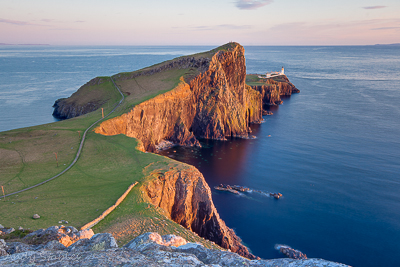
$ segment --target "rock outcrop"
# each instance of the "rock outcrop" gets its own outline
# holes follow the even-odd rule
[[[82,99],[80,95],[82,91],[86,90],[92,86],[99,85],[106,82],[106,78],[97,77],[93,79],[84,85],[76,92],[72,96],[68,98],[63,98],[56,100],[53,106],[54,110],[52,115],[56,118],[61,120],[76,117],[96,110],[109,99],[103,99],[101,95],[93,94],[93,98],[87,99],[86,98]]]
[[[222,247],[230,250],[250,259],[255,259],[256,257],[248,251],[248,250],[241,242],[232,229],[228,228],[220,217],[212,201],[210,188],[202,175],[195,167],[189,166],[184,169],[177,169],[173,168],[163,173],[153,173],[157,178],[150,180],[142,186],[142,190],[147,196],[150,203],[165,210],[173,221],[196,233],[200,236],[214,242]]]
[[[250,131],[249,124],[262,122],[262,100],[260,94],[245,84],[246,72],[244,53],[244,48],[237,43],[231,49],[224,51],[220,50],[209,60],[201,59],[185,62],[191,66],[197,62],[199,74],[189,79],[182,78],[178,86],[174,89],[135,106],[131,111],[119,117],[108,120],[102,123],[95,131],[104,135],[111,135],[122,134],[139,139],[140,143],[139,149],[143,151],[155,151],[156,145],[165,140],[169,140],[175,143],[188,146],[199,145],[197,138],[224,139],[228,136],[247,137]],[[141,75],[146,75],[150,70],[146,72],[140,72]],[[169,65],[174,66],[171,62]],[[158,71],[157,67],[154,71]]]
[[[71,226],[66,226],[60,225],[62,226],[53,226],[46,229],[40,229],[29,234],[24,237],[24,242],[33,244],[38,243],[45,243],[53,240],[57,241],[66,247],[71,245],[81,239],[85,239],[90,238],[94,235],[93,230],[89,229],[79,231],[75,228]]]
[[[253,89],[261,93],[262,99],[264,105],[278,105],[282,104],[281,96],[289,96],[294,93],[299,93],[300,91],[290,82],[288,78],[284,75],[285,76],[279,76],[279,81],[275,81],[275,80],[271,78],[266,80],[264,85],[260,85],[252,86]]]
[[[64,246],[46,245],[32,245],[24,252],[0,255],[0,265],[3,266],[152,266],[156,267],[163,266],[270,266],[289,266],[298,267],[302,266],[315,267],[323,266],[328,267],[346,267],[347,265],[342,264],[319,259],[298,260],[288,259],[264,260],[255,260],[251,261],[231,252],[208,249],[198,244],[192,243],[188,243],[183,238],[173,235],[161,236],[157,233],[146,233],[133,240],[123,247],[118,248],[113,237],[108,234],[97,234],[90,239],[82,239],[66,249]],[[4,240],[0,239],[0,249],[7,249],[8,245],[13,246],[9,243],[5,244]]]

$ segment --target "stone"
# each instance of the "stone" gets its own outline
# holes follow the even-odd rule
[[[4,228],[1,230],[3,234],[9,234],[15,231],[15,229],[13,228]]]
[[[39,219],[41,217],[37,214],[34,214],[32,218],[35,219]]]
[[[25,252],[30,251],[35,251],[37,247],[37,246],[27,244],[20,242],[9,242],[11,243],[7,243],[8,248],[7,251],[8,254],[12,254]]]
[[[77,241],[68,247],[68,251],[73,252],[81,251],[85,251],[89,250],[90,245],[91,243],[89,239],[85,238]]]
[[[4,227],[4,226],[0,224],[0,229],[3,229]]]
[[[162,244],[162,238],[158,233],[152,232],[148,232],[150,233],[146,233],[139,236],[127,243],[124,247],[131,249],[135,249],[139,246],[145,244],[151,243]]]
[[[283,254],[289,258],[294,259],[307,259],[307,258],[306,254],[302,253],[301,251],[297,250],[294,249],[289,246],[285,245],[281,245],[277,244],[276,246],[275,244],[275,248],[281,252]]]
[[[102,250],[112,248],[118,248],[118,246],[114,237],[109,233],[100,233],[93,235],[90,241],[93,245],[91,249],[94,250]]]
[[[101,244],[104,242],[109,244],[113,237],[109,234],[97,234],[90,239],[80,239],[68,248],[57,245],[57,241],[53,240],[45,245],[30,245],[22,244],[17,242],[12,244],[14,251],[5,257],[0,257],[0,266],[4,267],[13,266],[148,266],[152,267],[183,266],[254,266],[267,267],[280,266],[303,267],[346,267],[347,265],[342,264],[319,259],[308,259],[304,260],[286,259],[262,260],[249,260],[231,252],[219,250],[208,249],[199,244],[189,243],[178,247],[161,245],[160,243],[168,244],[172,240],[185,239],[172,235],[167,235],[162,237],[156,233],[146,233],[129,242],[128,245],[121,248],[117,248],[112,245],[102,250],[94,249],[96,244]],[[3,243],[0,240],[0,250]]]
[[[90,229],[78,231],[75,227],[71,226],[66,226],[60,225],[62,226],[53,226],[46,229],[40,229],[32,233],[31,233],[24,237],[24,240],[27,240],[27,242],[35,242],[35,240],[41,240],[41,242],[47,242],[52,240],[56,240],[62,244],[67,247],[79,240],[85,238],[91,238],[95,233]]]
[[[178,247],[187,244],[186,240],[183,238],[182,237],[171,234],[167,235],[162,236],[163,243],[162,244],[162,245],[167,246],[171,246]]]
[[[51,240],[53,241],[48,242],[43,248],[47,250],[63,250],[67,248],[62,244],[59,242],[55,240]]]
[[[84,238],[79,240],[68,247],[68,251],[74,252],[91,251],[97,251],[109,249],[118,248],[116,241],[112,235],[108,233],[100,233],[99,234],[95,234],[92,238],[88,239],[89,238]]]
[[[6,244],[7,243],[3,240],[5,239],[0,239],[0,256],[4,256],[8,255],[7,251],[8,247]]]
[[[20,226],[19,225],[18,230],[23,231],[24,229],[24,228]]]
[[[194,167],[189,167],[184,169],[175,168],[163,170],[163,182],[159,179],[150,179],[142,185],[141,190],[148,196],[148,202],[163,209],[173,221],[209,240],[244,257],[252,259],[257,259],[241,242],[240,238],[235,234],[233,230],[226,226],[225,222],[220,218],[211,198],[211,190],[201,173]],[[155,171],[152,175],[159,175]]]

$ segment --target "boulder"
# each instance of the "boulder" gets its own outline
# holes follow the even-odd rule
[[[37,246],[35,245],[31,245],[20,242],[9,242],[11,243],[7,243],[8,248],[6,250],[8,254],[23,253],[21,252],[33,251],[37,250]]]
[[[53,226],[46,229],[40,229],[36,231],[31,233],[24,237],[24,240],[29,243],[46,243],[52,240],[55,240],[67,247],[71,245],[77,241],[86,238],[90,239],[95,233],[90,229],[78,231],[75,227],[71,226],[66,226],[60,225],[62,226]]]
[[[178,246],[186,245],[187,243],[185,239],[179,236],[174,235],[172,234],[168,234],[170,235],[166,235],[162,236],[163,243],[162,244],[162,245],[167,246],[180,247]]]
[[[142,245],[151,244],[156,244],[169,247],[169,246],[178,247],[187,244],[187,242],[184,238],[172,234],[161,236],[157,233],[155,232],[151,232],[139,236],[131,241],[127,244],[124,247],[132,249],[138,249],[141,245],[141,247],[145,247]]]
[[[307,259],[307,258],[306,254],[302,253],[301,251],[297,250],[294,249],[289,246],[285,245],[275,245],[275,248],[281,252],[281,253],[285,255],[289,258],[294,259]]]
[[[2,239],[0,239],[0,256],[5,256],[9,254],[5,251],[8,249],[8,245],[7,247],[6,242]]]
[[[91,237],[90,241],[93,245],[92,244],[91,250],[101,250],[113,248],[118,248],[118,246],[115,239],[114,238],[110,233],[98,233]]]
[[[14,228],[10,228],[6,229],[8,228],[5,228],[1,229],[2,234],[9,234],[15,231],[15,229]]]
[[[68,247],[68,251],[72,252],[93,251],[97,251],[109,249],[118,248],[116,241],[112,235],[108,233],[98,233],[100,234],[95,234],[92,238],[88,239],[88,238],[81,239],[74,243],[72,245]]]
[[[37,214],[34,214],[32,218],[35,219],[39,219],[41,217]]]

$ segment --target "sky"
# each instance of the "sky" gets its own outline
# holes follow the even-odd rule
[[[232,41],[238,42],[244,45],[366,45],[400,43],[400,0],[200,0],[48,0],[0,0],[0,43],[17,44],[84,45],[218,45]]]

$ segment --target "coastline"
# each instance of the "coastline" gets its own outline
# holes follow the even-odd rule
[[[240,134],[240,136],[241,136],[241,135]]]

